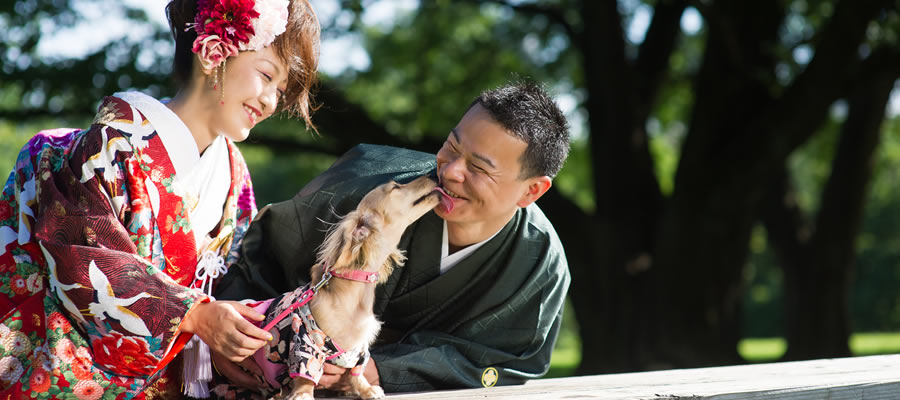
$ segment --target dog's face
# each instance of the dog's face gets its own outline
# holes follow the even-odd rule
[[[367,217],[373,217],[382,219],[380,228],[385,234],[401,236],[406,227],[434,208],[440,202],[440,194],[434,190],[436,186],[436,182],[428,177],[423,176],[405,185],[402,185],[392,181],[381,185],[369,192],[361,201],[356,211],[363,213]]]
[[[396,247],[405,229],[412,223],[439,204],[441,195],[435,190],[436,182],[425,175],[403,186],[393,181],[381,185],[370,191],[360,202],[357,209],[348,214],[330,230],[320,250],[319,259],[334,267],[338,272],[354,270],[380,271],[380,284],[390,275],[394,265],[402,265],[406,258]]]

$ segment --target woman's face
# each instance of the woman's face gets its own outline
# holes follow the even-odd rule
[[[288,74],[286,67],[270,46],[258,51],[244,51],[227,59],[224,81],[224,100],[220,99],[222,87],[206,93],[215,96],[216,106],[219,111],[211,123],[212,130],[237,142],[242,141],[248,137],[251,129],[258,123],[272,115],[276,109],[286,86]]]

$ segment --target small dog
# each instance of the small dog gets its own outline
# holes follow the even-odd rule
[[[267,316],[261,325],[273,335],[273,339],[253,355],[265,374],[265,380],[274,387],[280,387],[283,399],[313,399],[313,391],[322,373],[323,365],[326,361],[351,370],[351,395],[367,399],[385,397],[382,387],[370,385],[362,374],[369,357],[368,347],[374,341],[381,327],[373,312],[376,285],[385,282],[395,266],[402,266],[406,258],[397,245],[406,227],[438,205],[448,204],[449,200],[432,179],[426,176],[403,185],[391,181],[376,187],[363,198],[357,208],[331,227],[319,249],[317,264],[311,268],[311,283],[275,299],[250,305]]]

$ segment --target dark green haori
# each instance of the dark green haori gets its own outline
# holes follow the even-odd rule
[[[533,204],[519,210],[498,234],[443,275],[440,270],[443,221],[432,211],[408,228],[398,246],[407,252],[408,260],[405,266],[396,270],[385,284],[377,288],[374,310],[384,324],[376,344],[371,348],[383,388],[389,392],[414,391],[519,384],[546,373],[560,327],[564,301],[570,278],[563,248],[552,226],[537,206]],[[327,225],[353,209],[369,190],[391,179],[404,183],[424,174],[433,174],[436,167],[434,155],[409,150],[361,144],[345,154],[328,170],[308,184],[292,200],[274,204],[260,212],[243,241],[242,256],[218,286],[216,296],[220,299],[271,298],[307,283],[318,245],[322,242]]]

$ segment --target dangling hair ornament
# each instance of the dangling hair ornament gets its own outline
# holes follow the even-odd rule
[[[227,59],[221,61],[220,67],[217,69],[216,76],[216,80],[220,87],[220,105],[224,105],[225,85],[225,73],[226,69]],[[218,80],[221,75],[221,81]],[[219,73],[219,68],[222,71]]]
[[[221,86],[220,102],[224,103],[224,86],[225,58],[235,55],[240,51],[258,51],[271,44],[277,36],[284,32],[287,22],[289,0],[199,0],[197,4],[197,13],[193,23],[189,23],[185,30],[194,29],[198,35],[193,44],[192,51],[197,54],[203,68],[208,70],[222,66],[222,72],[216,70],[216,85]]]
[[[225,59],[242,51],[258,51],[271,44],[277,36],[284,32],[287,24],[289,0],[197,0],[197,13],[193,23],[189,23],[185,30],[194,29],[198,35],[193,43],[192,51],[197,54],[203,68],[208,70],[215,69],[215,79],[214,90],[219,85],[220,95],[220,103],[224,104]],[[183,370],[184,394],[196,398],[209,398],[208,382],[212,379],[210,354],[208,346],[195,335],[185,348]]]

